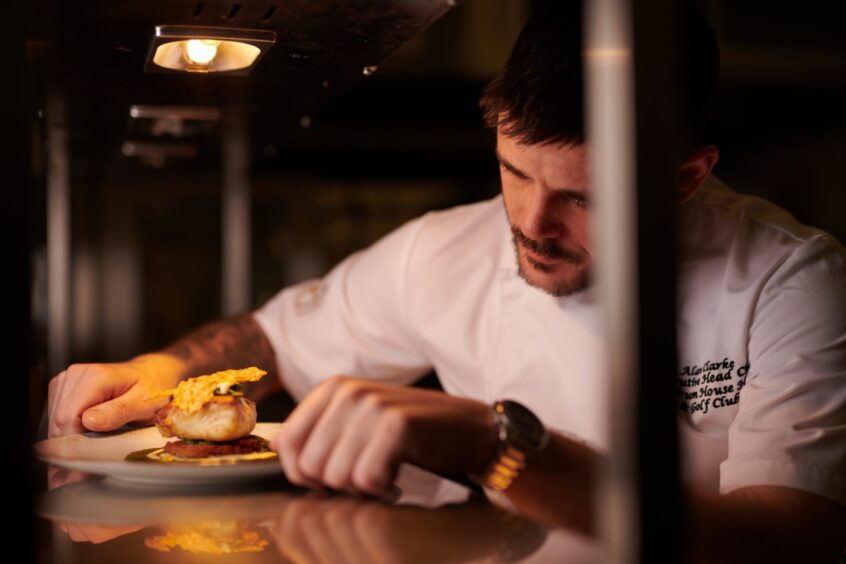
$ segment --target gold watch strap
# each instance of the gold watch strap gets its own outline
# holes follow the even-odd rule
[[[497,436],[498,448],[496,454],[483,473],[477,476],[470,476],[473,480],[489,489],[499,492],[503,492],[510,487],[530,460],[543,449],[548,439],[548,433],[542,423],[528,408],[513,400],[501,400],[494,403],[492,411]]]
[[[501,451],[500,451],[488,469],[479,481],[485,486],[498,491],[505,491],[517,477],[521,471],[526,465],[526,457],[524,453],[512,446],[507,446]]]

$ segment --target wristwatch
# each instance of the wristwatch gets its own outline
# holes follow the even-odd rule
[[[517,477],[529,461],[543,450],[548,440],[548,432],[538,417],[522,404],[512,400],[500,400],[493,404],[492,409],[497,432],[498,449],[496,454],[482,475],[470,477],[484,486],[500,492],[505,491]]]

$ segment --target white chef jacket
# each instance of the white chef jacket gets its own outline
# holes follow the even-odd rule
[[[490,403],[501,398],[515,399],[532,409],[549,427],[606,451],[608,444],[609,413],[607,376],[601,368],[601,338],[598,307],[590,291],[560,298],[528,286],[518,274],[516,257],[501,197],[423,215],[340,263],[327,276],[284,289],[253,314],[273,346],[282,383],[299,400],[328,376],[341,374],[406,385],[434,367],[446,392]],[[777,485],[809,491],[846,504],[846,251],[826,233],[799,224],[787,213],[762,199],[739,195],[713,177],[680,210],[681,259],[678,291],[679,413],[683,479],[707,490],[726,492],[749,485]]]

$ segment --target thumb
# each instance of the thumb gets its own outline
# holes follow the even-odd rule
[[[146,402],[130,393],[97,405],[84,411],[82,415],[82,425],[92,431],[104,432],[116,429],[131,421],[142,419],[150,420],[154,414],[155,408],[150,406],[150,402]]]

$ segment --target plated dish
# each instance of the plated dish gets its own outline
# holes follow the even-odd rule
[[[155,426],[126,432],[90,433],[48,439],[35,445],[36,456],[49,463],[73,470],[106,475],[118,480],[158,485],[170,483],[201,486],[214,482],[263,478],[282,473],[275,454],[268,443],[280,424],[256,424],[256,404],[245,398],[243,384],[260,380],[267,372],[255,367],[222,371],[183,380],[177,387],[152,394],[147,399],[168,397],[170,401],[155,413]]]
[[[154,485],[204,486],[231,482],[248,481],[282,476],[281,466],[276,458],[261,460],[246,460],[231,464],[206,465],[196,464],[168,464],[142,463],[125,460],[129,453],[145,450],[161,448],[164,440],[156,427],[151,426],[129,431],[102,433],[90,432],[53,438],[41,441],[34,445],[35,455],[45,462],[66,468],[93,474],[105,475],[115,480],[128,483]],[[252,433],[269,441],[281,427],[282,423],[257,423]]]
[[[277,455],[271,449],[267,440],[260,436],[251,434],[256,424],[257,413],[255,403],[244,397],[244,383],[259,381],[267,373],[255,366],[238,370],[231,369],[191,378],[180,382],[177,387],[157,392],[146,399],[169,397],[170,401],[156,412],[154,422],[163,438],[177,437],[172,441],[168,441],[160,449],[147,449],[130,453],[127,457],[128,461],[180,464],[206,464],[211,465],[228,464],[249,460],[275,459]]]

